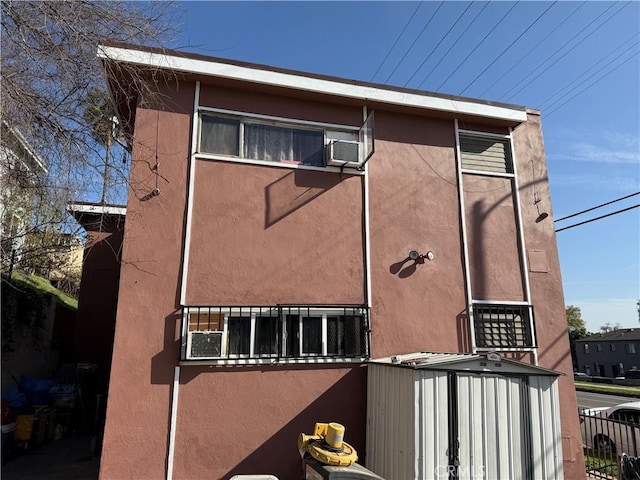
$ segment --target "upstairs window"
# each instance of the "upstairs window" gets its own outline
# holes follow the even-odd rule
[[[374,146],[373,131],[373,111],[362,127],[342,127],[343,129],[312,122],[298,122],[269,117],[259,118],[224,112],[204,111],[200,113],[200,125],[198,147],[199,153],[239,159],[319,167],[332,166],[357,168],[361,167],[373,153]]]
[[[513,165],[510,139],[508,136],[466,131],[460,131],[459,136],[460,152],[462,169],[473,173],[478,172],[505,174],[513,174]]]

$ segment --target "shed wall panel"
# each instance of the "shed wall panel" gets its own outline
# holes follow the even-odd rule
[[[413,478],[420,479],[441,477],[446,471],[448,462],[447,450],[449,438],[447,408],[448,410],[448,373],[443,371],[418,371],[416,387],[417,391],[415,404],[416,412],[416,474]]]
[[[402,368],[370,365],[368,369],[366,467],[385,478],[414,478],[416,407],[415,403],[414,370]]]
[[[532,442],[534,473],[535,478],[558,479],[563,478],[562,448],[562,437],[560,423],[560,417],[558,383],[555,378],[539,376],[532,376],[530,380],[530,403],[532,412],[540,412],[536,415],[532,415]]]

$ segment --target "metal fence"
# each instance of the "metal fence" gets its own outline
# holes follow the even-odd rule
[[[590,478],[595,478],[627,480],[635,480],[640,479],[640,436],[640,425],[638,419],[638,412],[619,410],[608,416],[602,412],[585,411],[579,413],[580,425],[584,450],[586,470],[587,474]]]

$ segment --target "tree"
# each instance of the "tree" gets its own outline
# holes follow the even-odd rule
[[[599,328],[600,333],[606,333],[617,330],[621,328],[621,324],[619,323],[612,323],[608,322],[603,325]]]
[[[584,321],[581,315],[581,308],[572,305],[566,306],[566,316],[568,328],[568,332],[570,343],[571,354],[574,370],[577,370],[577,362],[575,342],[580,339],[589,335]]]
[[[106,148],[111,149],[111,156],[118,154],[126,158],[127,151],[118,145],[119,152],[114,152],[110,139],[88,111],[96,99],[102,102],[100,114],[113,111],[109,96],[103,94],[108,90],[96,55],[99,42],[105,40],[160,47],[169,39],[174,38],[177,12],[173,4],[166,2],[148,2],[104,1],[78,2],[24,1],[2,0],[0,78],[2,84],[1,121],[19,132],[46,163],[49,171],[39,181],[38,189],[43,192],[43,198],[30,205],[28,231],[19,233],[25,236],[34,232],[61,231],[71,233],[76,226],[65,211],[69,200],[98,201],[106,197],[106,187],[111,189],[113,197],[125,203],[128,165],[121,162],[110,163],[108,175],[104,175],[107,159]],[[131,83],[144,85],[132,72]],[[11,233],[3,231],[3,241]],[[22,255],[23,260],[28,263],[29,255]]]

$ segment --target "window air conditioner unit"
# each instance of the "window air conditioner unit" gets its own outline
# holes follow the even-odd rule
[[[327,165],[337,166],[358,167],[361,165],[360,149],[360,143],[355,141],[349,141],[337,140],[330,142],[327,148],[326,155],[327,155],[326,162]]]
[[[187,358],[217,358],[222,356],[222,342],[223,332],[217,331],[209,331],[205,332],[189,332],[187,351],[188,353]]]

